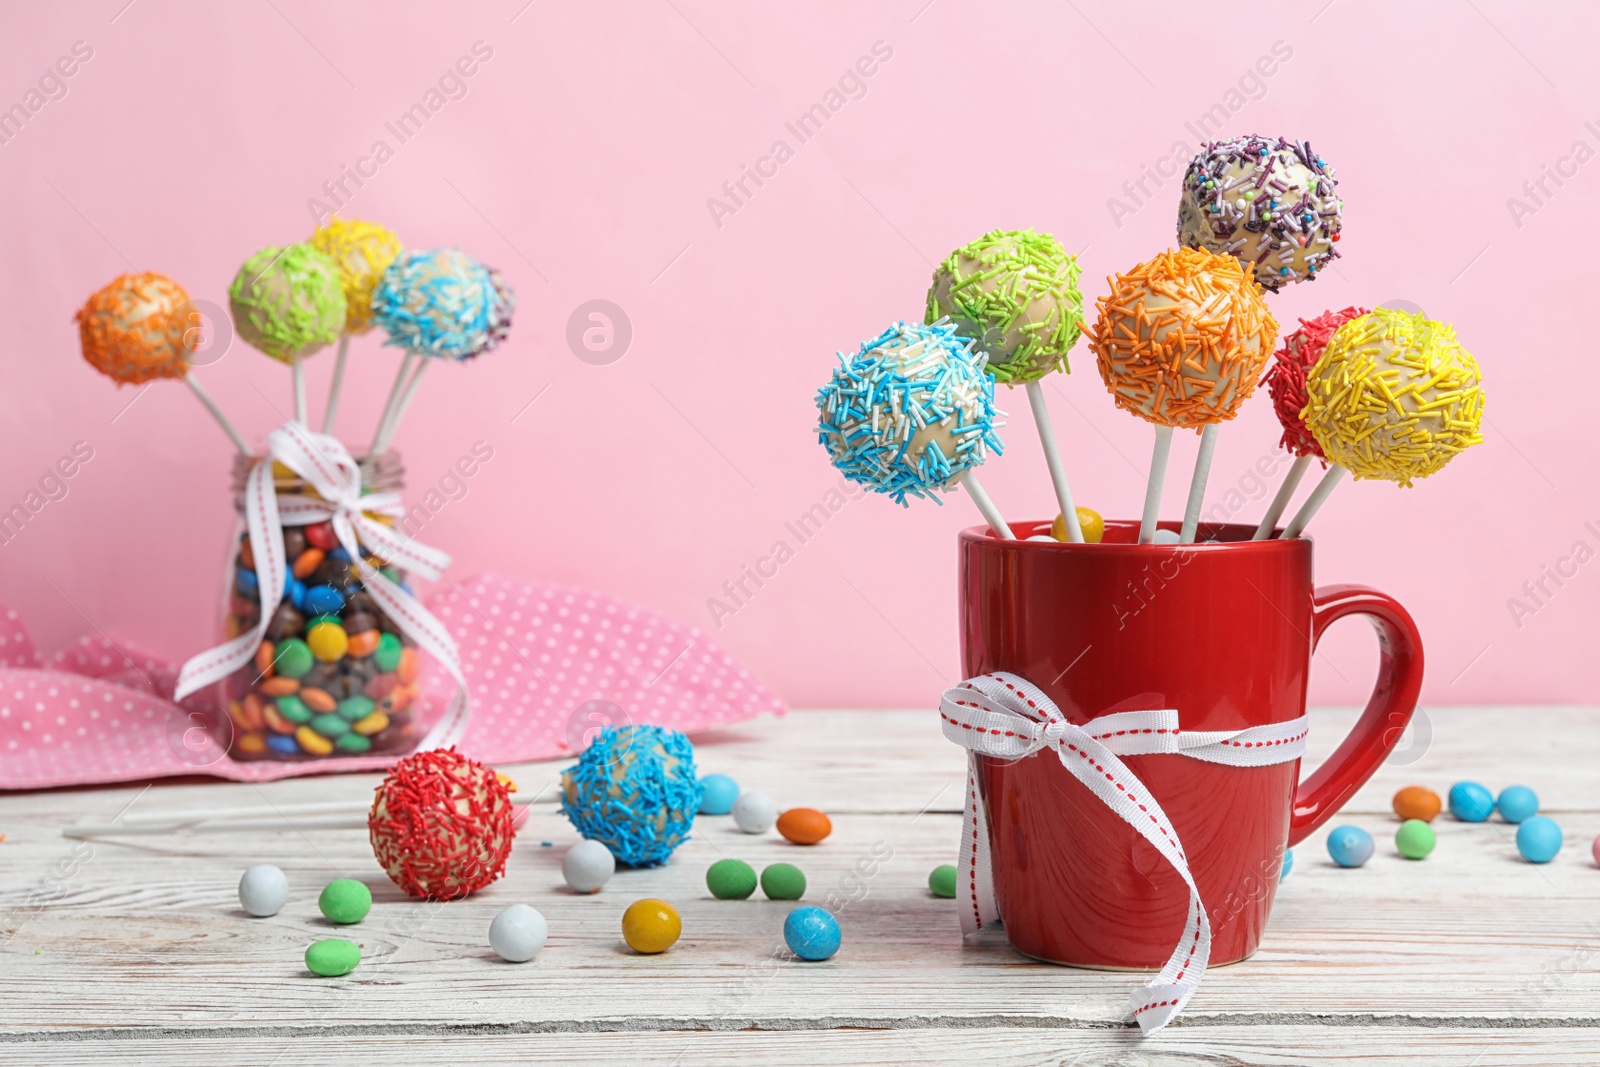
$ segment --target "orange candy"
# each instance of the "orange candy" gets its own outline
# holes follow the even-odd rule
[[[796,808],[783,812],[777,819],[776,828],[783,837],[796,844],[811,845],[821,842],[830,834],[832,829],[831,822],[825,814],[817,810],[808,808]]]
[[[301,683],[296,679],[281,677],[271,677],[260,683],[257,690],[263,694],[274,697],[295,694],[301,689]]]
[[[244,720],[248,729],[260,730],[264,722],[263,711],[264,705],[254,692],[245,695],[242,705]]]
[[[352,657],[363,658],[376,652],[381,636],[380,630],[374,629],[349,636],[347,654]]]
[[[270,641],[263,641],[255,653],[255,664],[259,672],[264,676],[270,676],[273,671],[275,660],[275,645]]]
[[[295,561],[291,569],[295,578],[305,579],[315,572],[325,558],[325,551],[315,547],[304,550]]]
[[[1430,823],[1440,812],[1442,805],[1439,795],[1424,787],[1418,786],[1408,786],[1395,793],[1392,803],[1393,811],[1403,820],[1416,819]]]
[[[409,683],[416,680],[418,673],[418,667],[417,656],[415,648],[407,648],[402,651],[400,662],[396,670],[397,678],[403,683]]]
[[[299,694],[300,698],[311,710],[321,713],[333,712],[337,707],[337,701],[327,692],[318,688],[305,688]]]

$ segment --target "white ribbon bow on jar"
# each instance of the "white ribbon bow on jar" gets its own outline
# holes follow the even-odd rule
[[[943,692],[940,710],[944,735],[968,751],[967,799],[958,872],[963,933],[970,934],[999,918],[991,873],[988,820],[976,777],[978,755],[1016,761],[1047,748],[1055,752],[1063,767],[1140,834],[1166,859],[1188,886],[1190,897],[1185,929],[1171,956],[1156,978],[1130,995],[1133,1016],[1145,1035],[1160,1029],[1177,1016],[1196,990],[1210,958],[1211,925],[1175,829],[1152,794],[1117,756],[1168,753],[1236,767],[1260,767],[1299,759],[1304,753],[1308,717],[1236,731],[1182,731],[1177,711],[1171,709],[1110,713],[1078,726],[1066,721],[1059,709],[1039,688],[1017,675],[997,672],[968,680]]]
[[[263,605],[255,628],[185,662],[180,672],[173,700],[178,701],[252,663],[277,605],[266,603],[271,590],[284,590],[289,564],[284,555],[282,527],[310,525],[328,521],[360,577],[364,589],[401,632],[445,668],[456,682],[456,690],[444,714],[417,746],[419,750],[449,746],[460,739],[469,716],[469,701],[456,644],[446,628],[411,594],[369,564],[360,550],[363,544],[373,555],[431,580],[439,578],[451,560],[447,554],[402,536],[391,526],[371,517],[376,514],[398,518],[403,512],[399,495],[393,492],[362,493],[360,467],[341,442],[291,421],[269,433],[266,451],[251,470],[245,485],[245,517]],[[273,462],[283,463],[321,496],[275,493]]]

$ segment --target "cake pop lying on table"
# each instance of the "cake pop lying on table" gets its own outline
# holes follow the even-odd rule
[[[1307,376],[1307,403],[1300,416],[1332,466],[1280,536],[1297,537],[1347,470],[1357,479],[1385,479],[1409,488],[1413,479],[1432,476],[1466,448],[1479,443],[1484,400],[1478,363],[1459,343],[1451,325],[1398,310],[1380,308],[1340,326]]]
[[[187,292],[176,282],[156,272],[124,274],[92,295],[76,314],[83,356],[91,366],[120,384],[139,384],[158,378],[176,378],[184,381],[242,453],[251,452],[245,440],[191,373],[190,359],[201,335]]]
[[[968,492],[995,534],[1010,540],[1013,534],[976,479],[974,469],[983,463],[991,449],[997,455],[1002,451],[993,399],[994,381],[984,370],[985,360],[946,323],[912,324],[900,322],[864,344],[854,358],[838,353],[840,365],[817,395],[819,439],[835,467],[847,478],[906,505],[908,495],[933,498],[959,484]]]
[[[302,360],[338,339],[346,321],[347,303],[336,264],[324,254],[307,243],[282,248],[267,246],[249,258],[239,269],[230,288],[230,307],[238,336],[273,359],[289,364],[293,372],[295,419],[304,426],[308,420]]]
[[[1191,161],[1183,179],[1177,238],[1184,247],[1199,248],[1241,259],[1262,286],[1275,291],[1285,283],[1312,279],[1339,255],[1333,244],[1339,240],[1342,221],[1342,202],[1336,192],[1332,168],[1305,143],[1253,135],[1207,144]]]
[[[1090,335],[1101,375],[1116,404],[1155,425],[1156,438],[1139,537],[1140,543],[1153,543],[1173,427],[1197,429],[1231,419],[1253,391],[1276,339],[1276,323],[1266,308],[1261,289],[1236,259],[1200,249],[1169,250],[1109,280],[1111,292],[1098,300],[1098,319]],[[1199,495],[1191,492],[1180,540],[1193,541],[1198,523]],[[1203,466],[1210,465],[1206,436],[1202,437],[1202,461],[1197,461],[1196,481],[1203,486]]]
[[[1285,337],[1264,380],[1269,389],[1275,413],[1283,429],[1280,445],[1296,457],[1254,535],[1254,541],[1269,537],[1313,459],[1325,460],[1321,446],[1306,428],[1300,414],[1307,402],[1306,375],[1320,357],[1333,334],[1345,323],[1368,313],[1369,309],[1349,307],[1339,311],[1328,311],[1310,320],[1301,320],[1301,328]]]
[[[953,251],[936,270],[927,297],[925,321],[930,324],[945,319],[987,359],[986,369],[999,384],[1025,386],[1070,542],[1084,541],[1056,441],[1040,379],[1051,371],[1068,370],[1066,355],[1081,335],[1082,297],[1077,284],[1080,272],[1076,261],[1053,236],[1027,231],[996,231]]]
[[[314,231],[308,243],[326,256],[335,264],[346,301],[346,312],[322,426],[322,433],[332,435],[338,405],[350,338],[369,331],[372,326],[372,296],[387,268],[403,249],[397,236],[383,227],[360,220],[348,220],[335,217]]]

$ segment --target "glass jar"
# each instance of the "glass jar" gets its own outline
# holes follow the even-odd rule
[[[272,613],[254,661],[218,682],[220,700],[230,719],[229,755],[238,760],[299,760],[406,753],[419,738],[419,650],[363,589],[361,578],[327,520],[310,525],[281,525],[287,585],[278,597],[265,597]],[[239,456],[235,461],[232,487],[237,520],[224,587],[224,637],[230,640],[255,629],[264,606],[244,517],[246,479],[261,457]],[[402,491],[404,471],[397,453],[387,452],[375,457],[358,457],[362,494]],[[274,469],[276,495],[318,496],[315,489],[281,464]],[[369,554],[366,561],[409,592],[404,573]],[[369,513],[376,520],[392,526],[393,517]]]

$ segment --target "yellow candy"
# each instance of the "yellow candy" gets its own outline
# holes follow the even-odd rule
[[[642,954],[653,954],[663,952],[678,941],[682,928],[680,916],[670,904],[660,900],[647,898],[635,902],[625,911],[622,921],[622,931],[624,939],[631,949]]]
[[[1082,534],[1086,543],[1101,543],[1104,532],[1104,519],[1099,513],[1089,508],[1078,506],[1075,509]],[[1058,514],[1051,527],[1051,536],[1059,542],[1068,542],[1069,538],[1063,515]]]
[[[324,622],[312,627],[307,633],[305,639],[315,657],[324,662],[333,662],[345,657],[350,639],[341,625],[331,622]]]
[[[297,728],[294,735],[296,740],[302,749],[312,755],[322,756],[330,754],[333,750],[333,743],[318,734],[308,726],[302,725]]]
[[[352,724],[352,728],[355,733],[365,736],[373,735],[380,732],[388,726],[390,721],[388,716],[380,711],[375,711]]]

